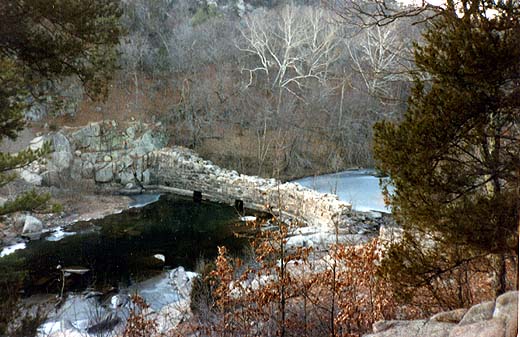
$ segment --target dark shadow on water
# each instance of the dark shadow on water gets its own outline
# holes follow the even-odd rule
[[[61,271],[55,268],[59,265],[65,268],[82,267],[90,269],[84,276],[72,275],[67,278],[66,291],[82,290],[88,287],[103,289],[128,285],[161,272],[165,266],[173,268],[181,265],[189,270],[194,268],[198,258],[215,258],[218,245],[224,245],[232,252],[239,253],[247,243],[245,239],[236,238],[235,232],[247,230],[239,224],[238,215],[233,207],[205,202],[197,204],[190,199],[169,195],[163,197],[157,202],[138,209],[131,209],[121,214],[108,216],[104,219],[75,225],[67,229],[79,233],[55,242],[43,240],[30,242],[25,250],[17,251],[10,259],[0,258],[0,266],[26,271],[25,295],[42,292],[58,293],[61,286]],[[153,256],[159,253],[165,257],[165,263]]]

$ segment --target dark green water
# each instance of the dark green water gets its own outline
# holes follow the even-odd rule
[[[89,272],[82,276],[72,275],[67,279],[66,291],[80,290],[90,287],[100,289],[123,286],[153,276],[167,267],[183,266],[189,270],[193,270],[198,259],[211,259],[216,256],[217,246],[224,245],[232,252],[240,254],[246,244],[246,239],[239,239],[234,233],[247,231],[243,223],[239,222],[238,215],[233,207],[205,202],[198,204],[189,199],[176,196],[163,196],[159,201],[138,209],[133,209],[92,222],[76,224],[66,229],[78,233],[54,242],[45,240],[33,241],[27,244],[27,248],[0,259],[0,269],[6,268],[25,271],[25,295],[44,292],[57,293],[61,285],[61,272],[55,268],[59,265],[65,268],[80,267],[89,268]],[[165,256],[165,263],[153,257],[157,253]]]

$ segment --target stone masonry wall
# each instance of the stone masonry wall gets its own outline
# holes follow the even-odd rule
[[[209,200],[232,204],[237,200],[243,201],[245,207],[256,209],[262,209],[266,206],[271,207],[276,213],[281,210],[284,216],[300,220],[310,225],[332,228],[336,225],[342,228],[348,227],[351,205],[338,200],[336,195],[320,193],[293,183],[282,183],[274,179],[268,179],[252,176],[243,175],[233,171],[221,168],[201,158],[193,151],[179,147],[156,150],[152,155],[152,181],[161,186],[185,190],[202,192]]]

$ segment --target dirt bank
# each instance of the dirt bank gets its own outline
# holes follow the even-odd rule
[[[132,200],[129,196],[117,195],[98,194],[95,190],[80,191],[72,189],[60,189],[52,187],[35,187],[26,183],[23,180],[20,179],[0,188],[0,196],[10,199],[22,192],[35,188],[40,193],[51,193],[51,203],[59,203],[62,207],[62,211],[58,213],[32,212],[19,212],[5,216],[0,219],[0,247],[2,247],[24,241],[21,235],[23,228],[25,215],[31,215],[43,222],[43,230],[47,231],[60,226],[67,226],[78,221],[86,221],[92,219],[101,218],[111,214],[118,213],[128,208]]]

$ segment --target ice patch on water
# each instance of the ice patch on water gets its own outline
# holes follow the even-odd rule
[[[135,195],[131,196],[133,200],[129,205],[129,208],[140,208],[155,202],[158,201],[161,195],[159,194],[137,194],[139,195]]]
[[[308,177],[294,181],[302,186],[316,190],[323,193],[333,193],[339,196],[340,200],[351,203],[354,210],[365,212],[374,211],[387,213],[391,210],[385,205],[383,195],[379,183],[380,178],[374,176],[375,172],[370,170],[352,170],[337,173],[313,177]]]
[[[77,233],[73,232],[65,232],[62,227],[58,227],[53,230],[53,231],[49,236],[45,238],[47,241],[51,241],[56,242],[54,241],[59,241],[65,237],[68,236],[74,235]]]
[[[23,243],[18,243],[10,246],[4,247],[0,253],[0,257],[3,257],[11,254],[18,250],[24,249],[26,248],[26,244],[22,242]]]

